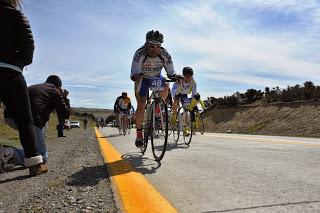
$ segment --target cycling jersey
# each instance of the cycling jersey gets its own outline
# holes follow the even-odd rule
[[[135,82],[135,93],[136,97],[144,97],[148,96],[148,88],[146,79],[154,77],[160,77],[162,68],[164,67],[166,71],[168,76],[172,76],[176,74],[175,73],[172,60],[170,55],[165,49],[161,47],[160,54],[157,58],[152,58],[147,56],[147,51],[145,47],[141,47],[143,48],[138,49],[135,54],[133,58],[131,70],[131,79],[136,74],[142,74],[144,78],[143,80],[139,82]]]
[[[172,89],[172,96],[174,97],[180,94],[184,95],[187,94],[192,94],[192,98],[193,97],[197,90],[196,85],[196,83],[193,78],[191,81],[187,83],[183,81],[181,82],[183,83],[174,83]]]
[[[155,77],[160,76],[161,71],[164,66],[168,76],[176,75],[175,74],[175,73],[172,60],[170,55],[165,49],[161,47],[160,54],[158,57],[154,58],[148,57],[146,48],[144,46],[137,50],[133,58],[131,69],[131,78],[136,74],[143,74],[144,78]]]
[[[116,100],[114,107],[115,112],[117,108],[128,110],[131,109],[131,101],[129,97],[124,98],[121,96],[119,96]]]

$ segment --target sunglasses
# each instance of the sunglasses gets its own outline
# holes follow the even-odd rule
[[[162,47],[159,45],[148,45],[149,48],[153,49],[157,48],[158,49]]]

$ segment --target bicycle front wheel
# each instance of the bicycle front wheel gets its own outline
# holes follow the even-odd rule
[[[141,153],[144,154],[147,148],[149,138],[150,132],[150,121],[146,121],[146,123],[144,125],[143,129],[144,137],[143,146],[141,148]]]
[[[162,98],[156,98],[153,102],[151,107],[151,132],[150,136],[152,147],[152,149],[153,155],[156,161],[161,161],[165,153],[167,144],[168,134],[168,113],[166,103]]]
[[[188,145],[191,143],[193,132],[193,127],[192,123],[191,116],[190,112],[187,110],[188,111],[184,111],[182,115],[183,116],[182,121],[183,119],[183,136],[185,144]]]
[[[172,126],[173,133],[173,137],[176,144],[177,144],[179,139],[180,133],[180,123],[181,119],[180,118],[180,107],[177,111],[176,115],[176,119],[175,124],[176,125]]]

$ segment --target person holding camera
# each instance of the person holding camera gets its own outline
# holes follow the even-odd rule
[[[66,96],[66,92],[61,89],[62,83],[61,78],[55,75],[50,75],[47,79],[45,83],[38,84],[28,87],[33,118],[34,122],[34,126],[36,143],[36,148],[38,152],[42,157],[43,161],[42,167],[44,171],[48,171],[47,163],[48,159],[48,154],[45,142],[45,125],[49,120],[50,115],[53,110],[56,110],[58,117],[63,118],[68,118],[70,115],[70,106],[69,101]],[[15,165],[27,166],[23,163],[24,155],[23,150],[12,147],[2,147],[2,149],[7,149],[6,152],[9,152],[10,149],[13,150],[13,154],[11,162]],[[11,112],[8,108],[4,116],[8,124],[12,127],[14,127],[14,123],[10,117]]]

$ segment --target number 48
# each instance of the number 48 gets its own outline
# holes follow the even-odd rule
[[[161,87],[162,81],[161,79],[155,79],[154,81],[153,79],[152,86],[158,87]]]

